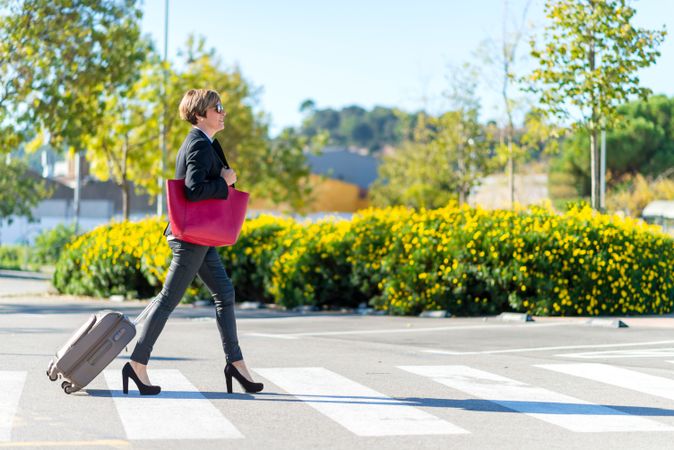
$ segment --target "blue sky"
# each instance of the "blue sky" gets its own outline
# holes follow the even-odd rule
[[[226,65],[239,64],[246,79],[262,89],[259,108],[271,115],[273,133],[285,126],[294,126],[300,123],[299,104],[305,99],[312,98],[319,108],[344,106],[354,104],[369,108],[375,105],[396,106],[409,110],[442,108],[436,101],[447,86],[450,68],[466,61],[477,63],[473,53],[483,40],[500,36],[504,0],[474,0],[466,2],[458,0],[345,0],[325,2],[313,0],[250,0],[246,1],[214,0],[169,0],[169,24],[168,57],[175,61],[189,34],[205,36],[207,46],[215,48]],[[637,8],[636,23],[644,28],[661,28],[664,24],[670,34],[661,48],[662,53],[656,65],[641,72],[642,84],[659,93],[674,95],[674,0],[640,0],[632,3]],[[162,53],[164,44],[164,0],[144,0],[143,32],[150,34]],[[479,91],[483,104],[483,119],[498,118],[498,93],[488,81],[482,80]],[[540,28],[543,22],[543,0],[532,0],[528,15],[529,21]],[[510,10],[515,16],[522,13],[526,0],[510,0]],[[526,42],[521,50],[529,50]]]

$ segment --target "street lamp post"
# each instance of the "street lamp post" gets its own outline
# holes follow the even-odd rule
[[[600,192],[599,207],[602,212],[606,210],[606,200],[605,196],[606,188],[606,128],[604,122],[602,121],[601,139],[600,156]]]
[[[162,216],[164,212],[164,188],[163,175],[166,169],[167,153],[166,130],[166,117],[167,107],[166,102],[168,73],[166,69],[167,53],[168,31],[169,0],[165,0],[165,12],[164,35],[164,50],[162,66],[163,76],[163,82],[161,86],[161,98],[163,109],[160,121],[161,135],[161,147],[162,151],[161,166],[161,173],[158,179],[159,187],[159,193],[157,197],[157,215]]]

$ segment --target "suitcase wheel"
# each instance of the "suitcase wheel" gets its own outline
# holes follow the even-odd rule
[[[61,386],[66,394],[70,394],[78,390],[69,382],[68,381],[64,381],[61,385]]]
[[[58,374],[56,370],[53,370],[53,363],[54,365],[53,359],[49,364],[48,368],[46,371],[46,373],[48,377],[52,382],[57,380],[58,378]]]

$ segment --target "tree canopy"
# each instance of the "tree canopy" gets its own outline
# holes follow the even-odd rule
[[[13,216],[26,217],[30,220],[33,220],[32,210],[41,200],[47,196],[49,191],[44,183],[34,179],[29,173],[27,164],[21,160],[2,157],[0,160],[0,226],[2,220],[7,220],[10,224]]]
[[[380,150],[386,145],[395,146],[402,143],[404,139],[402,131],[403,120],[408,114],[398,109],[378,106],[369,111],[359,106],[351,105],[338,110],[330,108],[322,109],[316,109],[313,100],[305,100],[299,109],[306,114],[299,131],[302,136],[312,137],[322,132],[329,133],[328,144],[353,148],[365,148],[373,152]]]
[[[222,146],[229,163],[236,170],[238,177],[237,187],[250,192],[253,197],[260,196],[271,199],[275,203],[284,203],[300,211],[311,193],[308,184],[309,172],[305,151],[314,145],[313,140],[321,141],[321,134],[311,139],[285,131],[273,141],[268,138],[268,118],[263,112],[256,110],[258,92],[245,78],[237,66],[225,66],[213,49],[208,49],[204,40],[190,37],[181,53],[184,60],[184,64],[163,66],[156,57],[150,58],[140,78],[125,92],[105,97],[106,119],[100,122],[88,142],[87,158],[92,164],[92,172],[101,179],[113,179],[127,195],[130,181],[139,189],[155,195],[159,192],[158,177],[166,179],[174,177],[175,162],[179,148],[192,125],[180,119],[177,108],[185,92],[194,88],[208,88],[219,92],[226,116],[224,129],[215,135]],[[165,120],[168,159],[165,169],[162,173],[162,155],[159,143],[160,121],[167,105]],[[169,73],[165,96],[160,93],[164,69]]]
[[[674,99],[663,95],[651,96],[647,101],[633,101],[617,108],[616,126],[608,131],[606,137],[607,158],[606,167],[610,175],[608,184],[616,185],[624,179],[640,174],[647,177],[657,177],[669,168],[674,167]],[[585,196],[590,194],[590,162],[585,156],[589,138],[587,130],[580,129],[562,143],[560,155],[553,165],[553,170],[567,174],[576,188],[578,195]]]
[[[83,137],[101,118],[104,113],[102,98],[111,90],[129,85],[135,78],[148,50],[148,43],[141,38],[140,25],[141,12],[135,0],[0,0],[0,9],[6,12],[0,19],[0,54],[4,57],[0,70],[0,124],[2,140],[0,148],[5,152],[12,150],[19,141],[44,130],[55,146],[62,142],[79,149]]]
[[[659,54],[658,48],[665,36],[665,31],[652,31],[637,27],[631,22],[636,11],[627,0],[547,0],[544,9],[548,21],[544,29],[542,42],[531,41],[531,54],[538,64],[529,79],[533,82],[533,90],[539,94],[542,108],[549,114],[565,119],[573,118],[576,125],[585,128],[590,138],[591,195],[593,208],[599,208],[600,174],[599,153],[597,149],[597,131],[603,126],[611,126],[615,122],[617,106],[634,96],[644,97],[651,91],[639,85],[638,71],[654,63]]]

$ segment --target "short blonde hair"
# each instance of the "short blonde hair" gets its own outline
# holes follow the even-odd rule
[[[179,111],[181,119],[185,120],[194,125],[197,125],[197,116],[205,117],[207,109],[216,105],[221,102],[219,94],[216,91],[207,89],[189,89],[184,95],[179,106]]]

